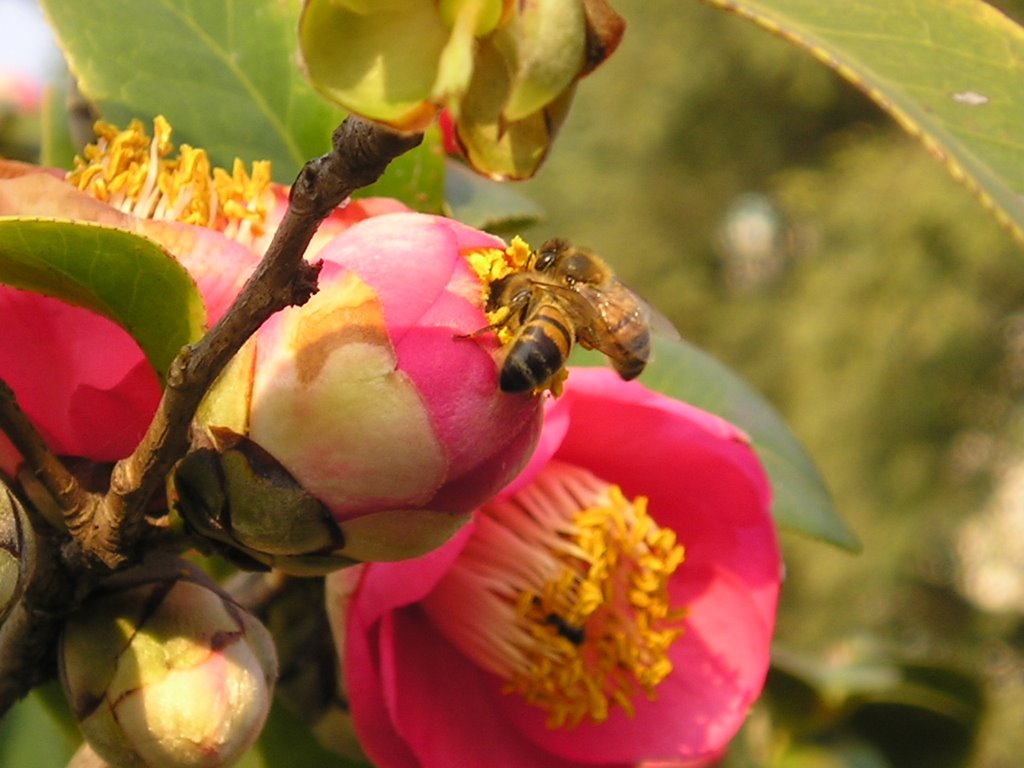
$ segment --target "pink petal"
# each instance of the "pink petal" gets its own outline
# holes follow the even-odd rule
[[[377,646],[380,627],[364,626],[350,616],[345,644],[345,689],[350,699],[350,704],[354,724],[360,744],[375,764],[395,768],[419,768],[419,762],[392,726],[392,722],[384,697],[384,688],[380,673],[375,661],[378,657]]]
[[[396,562],[366,564],[356,599],[353,603],[363,624],[368,626],[389,611],[419,601],[430,592],[458,556],[472,532],[474,525],[471,520],[442,546],[420,557]]]
[[[770,507],[770,489],[766,475],[743,433],[727,422],[691,406],[653,393],[639,384],[623,382],[606,369],[574,369],[565,396],[571,412],[571,427],[555,455],[563,460],[585,466],[603,479],[618,483],[628,496],[643,495],[649,497],[651,514],[662,524],[673,528],[687,549],[687,563],[727,568],[743,578],[758,595],[764,587],[763,615],[773,617],[780,570],[775,528],[768,511]]]
[[[125,229],[130,229],[131,217],[81,192],[54,174],[43,169],[0,160],[0,215],[28,217],[36,216],[87,221]]]
[[[133,339],[113,322],[91,312],[48,297],[0,285],[0,313],[6,325],[0,349],[0,372],[14,390],[22,409],[28,414],[52,449],[60,454],[85,456],[102,462],[123,458],[134,449],[145,430],[160,398],[160,384]]]
[[[353,596],[345,623],[344,663],[345,689],[349,697],[355,726],[361,743],[376,764],[397,768],[416,768],[421,764],[392,726],[392,717],[385,696],[385,682],[379,665],[382,624],[391,611],[416,602],[431,590],[461,551],[473,528],[471,521],[441,547],[419,558],[389,563],[372,563],[364,566],[357,593]]]
[[[208,327],[217,322],[230,305],[260,260],[261,255],[214,230],[182,223],[147,220],[132,220],[132,229],[160,245],[177,259],[190,274],[200,291],[206,308]]]
[[[382,296],[388,326],[397,329],[414,327],[447,288],[457,270],[467,278],[461,295],[470,300],[474,289],[478,294],[480,289],[469,282],[467,269],[460,252],[471,248],[482,247],[505,248],[504,243],[499,239],[445,218],[412,213],[377,216],[360,222],[321,251],[320,258],[353,270]],[[405,263],[402,270],[395,269],[395,262]],[[400,329],[393,336],[394,342],[400,341]],[[387,243],[387,254],[381,252],[381,243]]]
[[[423,613],[412,607],[390,613],[382,623],[380,635],[380,655],[385,694],[396,731],[416,756],[422,768],[449,768],[453,766],[487,766],[491,768],[571,768],[580,764],[563,760],[523,739],[501,712],[500,680],[483,672],[448,643]],[[455,728],[447,724],[457,720]]]
[[[500,492],[499,497],[506,497],[512,495],[530,483],[540,470],[552,459],[564,440],[570,424],[570,402],[562,398],[550,398],[546,403],[543,427],[538,443],[528,463],[521,473]]]
[[[399,201],[388,198],[362,198],[357,200],[352,200],[335,209],[321,224],[309,244],[305,253],[305,259],[312,261],[318,259],[320,250],[338,235],[363,219],[388,213],[408,212],[409,208]],[[273,204],[269,206],[264,234],[253,243],[252,250],[261,255],[265,252],[288,207],[289,188],[273,183],[270,187],[274,197]]]

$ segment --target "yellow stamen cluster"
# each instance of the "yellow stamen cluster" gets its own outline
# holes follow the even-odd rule
[[[533,253],[529,245],[517,234],[505,250],[495,248],[483,249],[471,252],[466,255],[467,261],[479,278],[483,286],[483,302],[485,307],[490,296],[491,284],[511,274],[529,269]],[[506,347],[514,337],[514,333],[508,329],[505,323],[509,313],[509,307],[502,306],[487,313],[489,324],[495,331],[501,344]]]
[[[572,727],[586,720],[599,723],[608,719],[610,708],[617,706],[632,716],[638,694],[653,700],[657,686],[673,671],[668,649],[681,635],[685,611],[671,606],[668,583],[685,558],[672,530],[659,527],[647,512],[646,498],[627,500],[617,486],[604,483],[585,470],[553,463],[528,487],[509,499],[486,507],[472,538],[452,571],[425,604],[443,631],[475,661],[506,680],[505,689],[546,710],[550,728]],[[460,605],[459,613],[469,619],[453,617],[452,607]]]
[[[529,266],[533,252],[529,245],[517,234],[506,249],[489,248],[472,251],[466,255],[467,261],[485,286],[485,291],[489,290],[490,284],[510,274],[526,270]]]
[[[84,157],[76,157],[74,167],[68,177],[70,182],[93,197],[138,217],[183,222],[217,229],[240,239],[262,235],[271,195],[269,190],[271,169],[268,161],[254,162],[251,175],[237,158],[231,172],[213,167],[205,151],[183,144],[178,149],[177,156],[172,157],[171,126],[161,115],[153,120],[154,136],[150,138],[140,120],[133,120],[125,131],[102,121],[94,125],[98,140],[84,149]]]

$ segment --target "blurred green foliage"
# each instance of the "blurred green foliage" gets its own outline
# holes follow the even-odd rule
[[[838,507],[865,543],[857,557],[791,535],[783,538],[788,571],[779,621],[779,642],[799,653],[821,657],[860,637],[895,657],[918,659],[975,676],[988,690],[987,714],[970,765],[998,768],[1017,764],[1024,751],[1024,626],[1020,615],[990,615],[978,610],[956,592],[956,535],[962,522],[985,507],[999,466],[1019,456],[1021,379],[1012,339],[1024,305],[1023,250],[943,168],[860,93],[804,53],[737,18],[706,7],[676,0],[617,0],[630,26],[619,52],[585,83],[551,157],[536,179],[517,187],[540,203],[547,218],[527,234],[533,243],[557,233],[598,249],[628,282],[673,320],[683,335],[736,369],[778,406],[824,472]],[[858,746],[850,760],[792,762],[801,765],[855,765],[864,755]],[[1004,9],[1022,19],[1021,3],[1003,3]]]

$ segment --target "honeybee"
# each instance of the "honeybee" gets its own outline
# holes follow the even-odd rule
[[[531,255],[525,271],[511,274],[492,283],[487,308],[491,313],[507,306],[509,312],[499,324],[514,333],[500,372],[500,388],[509,393],[525,392],[546,387],[565,365],[574,343],[578,341],[584,348],[598,350],[609,358],[613,367],[624,380],[631,380],[642,372],[651,354],[650,324],[651,312],[647,304],[619,281],[609,266],[589,249],[573,245],[562,239],[551,239]]]

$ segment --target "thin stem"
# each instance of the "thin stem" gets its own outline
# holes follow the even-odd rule
[[[74,476],[48,447],[35,427],[17,403],[14,393],[6,382],[0,379],[0,430],[7,434],[12,443],[22,455],[27,465],[66,513],[88,508],[93,501],[93,495],[84,490]]]

